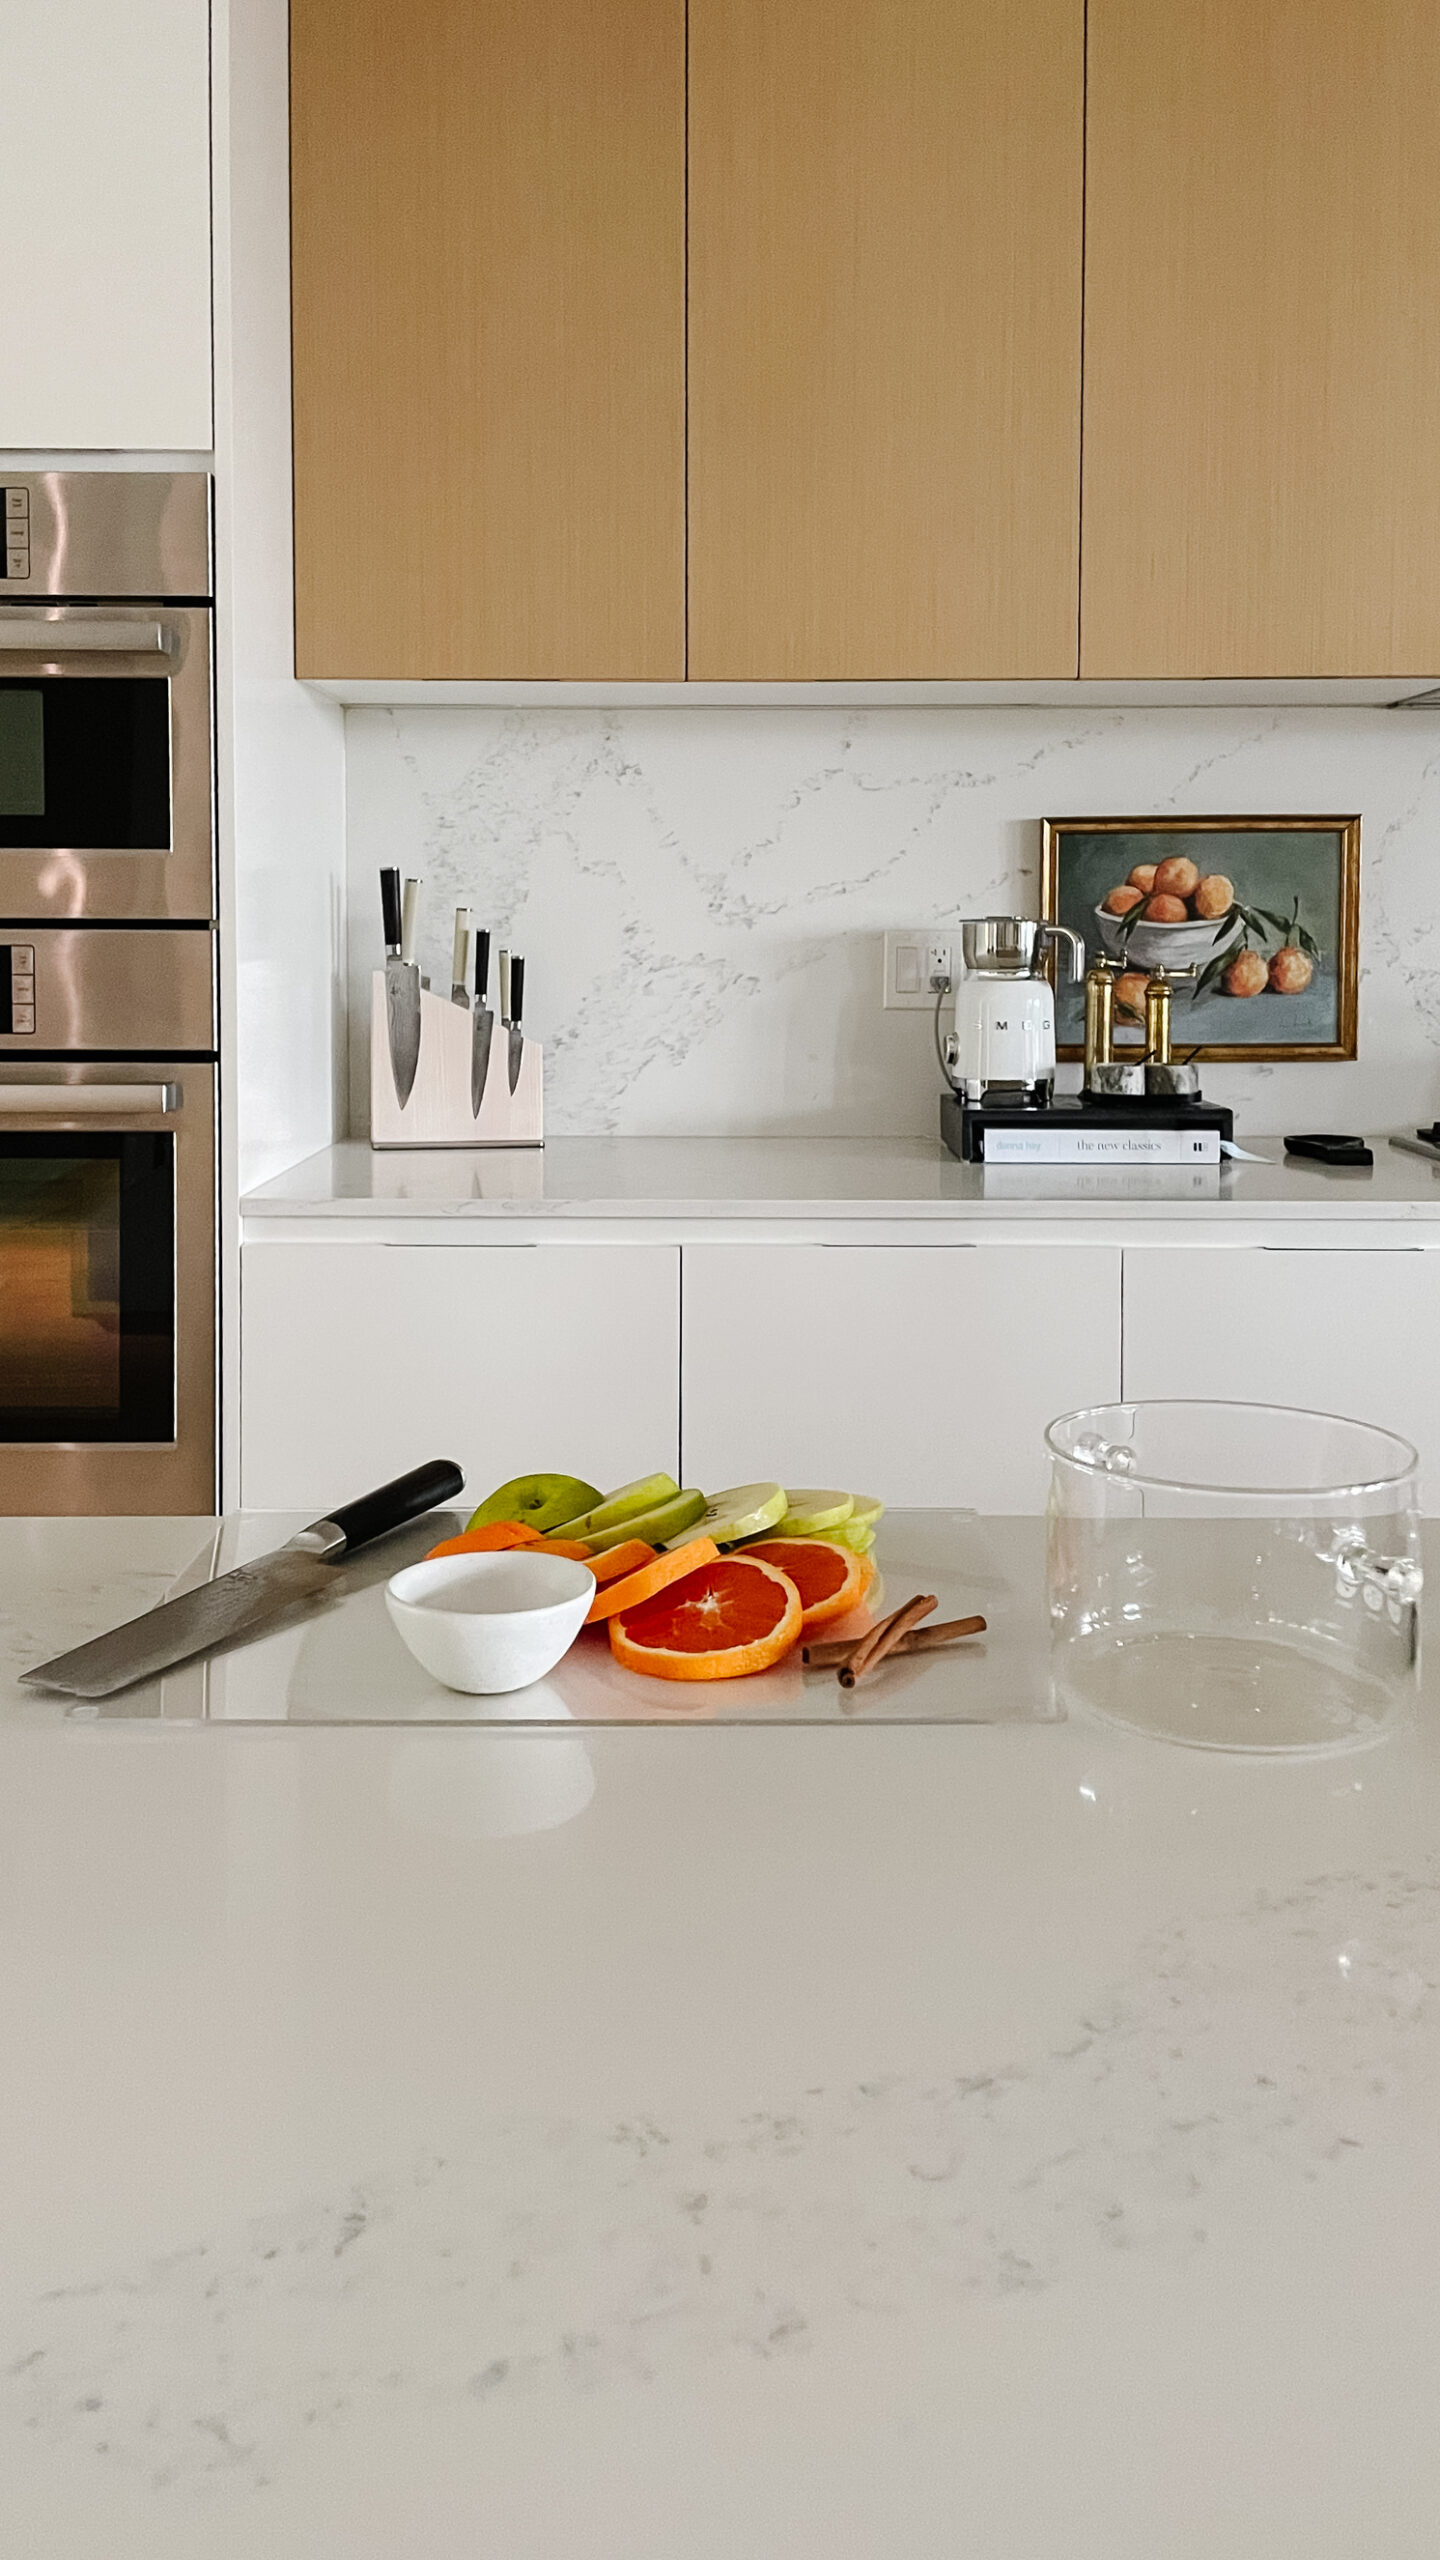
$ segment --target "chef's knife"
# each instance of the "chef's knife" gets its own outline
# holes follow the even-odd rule
[[[475,998],[472,1043],[471,1082],[472,1117],[479,1118],[488,1070],[495,1017],[487,1002],[490,946],[490,932],[482,929],[476,936]]]
[[[508,1027],[511,1007],[511,955],[508,948],[502,946],[498,954],[499,1012],[502,1025]]]
[[[471,1002],[468,983],[471,916],[469,909],[457,908],[455,912],[455,922],[452,958],[452,1002],[468,1011]]]
[[[386,1011],[392,1073],[398,1104],[403,1111],[413,1088],[418,1062],[420,1035],[420,994],[418,972],[413,961],[414,910],[418,883],[406,882],[403,916],[399,871],[383,868],[380,875],[386,949]]]
[[[463,1472],[451,1461],[435,1460],[319,1520],[274,1551],[21,1675],[21,1685],[83,1698],[102,1698],[251,1632],[301,1599],[333,1589],[343,1557],[461,1492]]]
[[[510,966],[510,990],[508,1074],[510,1094],[515,1093],[520,1075],[524,1044],[522,1026],[524,991],[525,962],[522,955],[512,955]]]

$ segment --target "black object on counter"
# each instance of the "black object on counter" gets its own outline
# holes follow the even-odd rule
[[[951,1153],[964,1162],[984,1162],[986,1131],[1033,1130],[1039,1126],[1070,1130],[1145,1130],[1214,1131],[1223,1142],[1233,1142],[1234,1120],[1230,1107],[1175,1097],[1136,1096],[1099,1100],[1089,1097],[1060,1097],[1047,1104],[1001,1103],[991,1099],[971,1105],[952,1092],[940,1096],[941,1138]]]
[[[1285,1154],[1313,1159],[1325,1164],[1348,1166],[1371,1167],[1374,1161],[1373,1152],[1363,1138],[1352,1135],[1325,1133],[1312,1133],[1285,1137]]]

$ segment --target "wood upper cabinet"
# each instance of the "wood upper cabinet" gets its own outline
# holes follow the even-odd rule
[[[670,679],[684,675],[684,0],[291,0],[297,672],[310,676]]]
[[[1078,515],[1083,139],[1083,0],[690,0],[689,455],[689,674],[696,679],[1063,677],[1077,673]]]
[[[1423,0],[1089,0],[1086,300],[1081,674],[1091,677],[1434,674],[1440,651],[1440,9]]]

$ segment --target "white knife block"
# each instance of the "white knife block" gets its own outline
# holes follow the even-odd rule
[[[415,1085],[403,1110],[398,1103],[390,1057],[384,972],[372,975],[371,1068],[371,1148],[540,1147],[543,1143],[542,1047],[525,1037],[519,1078],[512,1096],[508,1078],[509,1033],[496,1012],[479,1118],[471,1111],[472,1010],[421,989],[421,1032]]]

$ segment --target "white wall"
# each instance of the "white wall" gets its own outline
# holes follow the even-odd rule
[[[351,1130],[366,1134],[368,973],[381,956],[377,871],[391,861],[425,879],[424,963],[448,987],[452,909],[458,901],[527,954],[527,1026],[546,1043],[547,1125],[553,1133],[933,1133],[938,1085],[927,1018],[879,1011],[882,930],[1000,909],[1036,910],[1039,818],[1085,814],[1362,813],[1362,969],[1357,1064],[1209,1068],[1206,1090],[1236,1105],[1251,1132],[1405,1125],[1440,1113],[1440,717],[1426,711],[1093,711],[708,709],[547,712],[432,707],[347,713]]]

